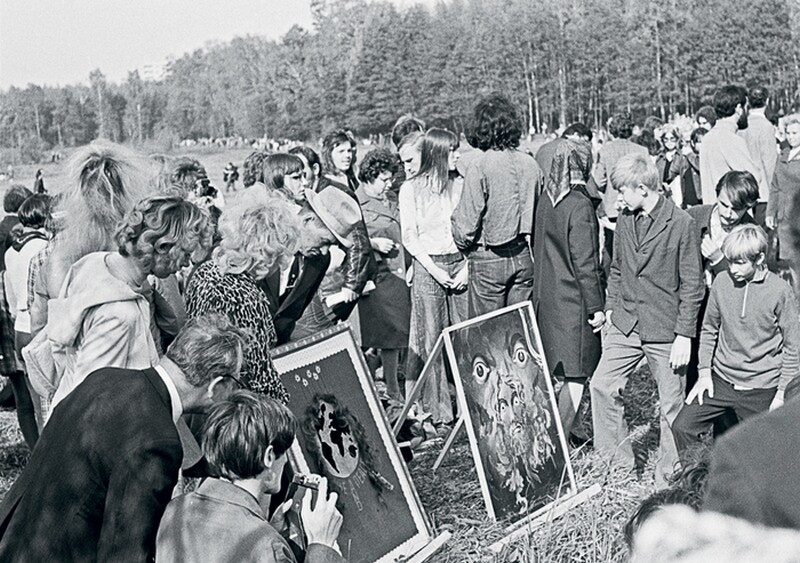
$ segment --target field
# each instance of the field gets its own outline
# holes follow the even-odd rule
[[[432,473],[431,468],[441,446],[441,442],[418,452],[409,467],[421,499],[437,533],[448,529],[453,535],[449,543],[429,561],[440,562],[491,561],[528,563],[573,561],[605,563],[626,561],[628,553],[620,530],[639,502],[654,490],[652,462],[647,458],[657,442],[658,425],[656,417],[655,389],[645,365],[630,382],[626,394],[626,417],[637,438],[635,446],[639,461],[639,472],[632,474],[597,456],[588,444],[574,449],[571,455],[580,491],[596,483],[602,484],[602,492],[562,517],[546,524],[496,557],[487,554],[484,548],[503,536],[502,526],[488,521],[469,448],[464,436],[458,441],[437,473]],[[27,451],[18,428],[14,411],[0,411],[0,496],[5,494],[27,461]],[[222,171],[229,160],[240,165],[250,150],[200,150],[176,152],[196,157],[205,165],[214,185],[222,188]],[[16,181],[31,187],[36,169],[43,168],[46,186],[51,193],[61,192],[68,183],[65,161],[37,166],[20,166],[15,169]],[[0,184],[0,192],[4,192],[8,184]],[[369,147],[359,146],[362,155]]]

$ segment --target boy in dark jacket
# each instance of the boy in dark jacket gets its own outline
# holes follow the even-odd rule
[[[656,468],[656,485],[664,487],[679,458],[670,428],[683,404],[685,385],[684,369],[690,358],[691,340],[695,335],[698,310],[704,292],[697,230],[690,216],[659,194],[660,180],[657,169],[648,156],[635,154],[621,157],[612,170],[611,181],[620,194],[618,202],[623,208],[618,217],[606,304],[606,321],[602,356],[590,385],[592,403],[595,447],[600,451],[618,455],[633,468],[634,458],[627,426],[623,417],[624,408],[621,393],[642,358],[646,357],[652,374],[657,383],[661,413],[661,440]]]

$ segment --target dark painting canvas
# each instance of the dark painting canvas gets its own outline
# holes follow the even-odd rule
[[[427,524],[416,494],[383,413],[361,355],[349,330],[333,329],[300,342],[276,350],[274,362],[291,396],[289,407],[298,419],[300,428],[292,455],[299,471],[316,473],[328,477],[331,489],[339,493],[338,507],[344,518],[338,544],[342,553],[351,563],[399,560],[409,556],[425,546],[430,539]]]
[[[488,510],[492,517],[516,521],[556,499],[560,483],[574,485],[553,391],[531,307],[527,304],[521,304],[457,325],[446,331],[451,362],[455,363],[457,388],[466,407],[466,421]]]

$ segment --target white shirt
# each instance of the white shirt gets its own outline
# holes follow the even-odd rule
[[[165,368],[161,364],[154,366],[154,368],[167,388],[170,398],[173,422],[177,423],[183,412],[183,408],[181,398],[175,385]]]
[[[451,182],[442,192],[437,194],[427,187],[422,180],[415,180],[406,181],[399,191],[398,202],[403,244],[412,256],[453,254],[459,252],[452,235],[451,216],[460,199],[463,188],[463,181]]]
[[[10,248],[5,253],[6,270],[5,275],[5,285],[8,303],[14,320],[14,330],[23,333],[30,333],[30,316],[28,308],[28,287],[27,283],[31,261],[47,244],[47,240],[35,238],[27,242],[20,251]]]

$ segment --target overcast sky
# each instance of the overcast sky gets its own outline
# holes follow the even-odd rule
[[[151,64],[160,64],[170,56],[179,57],[212,41],[226,41],[236,36],[260,34],[277,40],[296,23],[309,30],[311,26],[310,0],[0,0],[0,90],[12,85],[22,87],[29,83],[53,85],[61,85],[87,81],[91,70],[99,67],[110,81],[121,81],[127,77],[127,72]],[[415,0],[393,0],[396,4],[406,6]],[[422,0],[431,5],[433,0]]]

